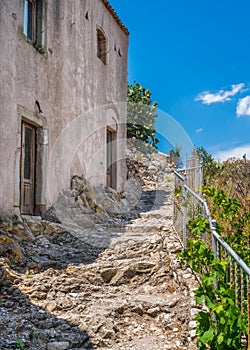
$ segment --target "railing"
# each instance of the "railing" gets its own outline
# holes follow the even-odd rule
[[[230,283],[230,287],[235,289],[235,303],[241,311],[243,318],[248,319],[248,341],[245,334],[245,344],[242,349],[250,349],[250,269],[238,255],[223,239],[216,231],[216,222],[211,217],[209,209],[205,197],[204,199],[200,193],[197,193],[197,187],[190,188],[187,184],[189,180],[188,177],[195,178],[189,174],[192,171],[197,174],[203,174],[200,165],[183,170],[175,171],[175,192],[174,215],[174,226],[179,237],[183,243],[183,247],[186,248],[187,240],[191,236],[187,226],[189,220],[201,214],[203,217],[208,219],[211,233],[206,233],[201,237],[206,243],[209,248],[213,250],[214,256],[227,262],[227,274],[225,277],[226,282]],[[197,183],[196,181],[192,182],[196,187]]]

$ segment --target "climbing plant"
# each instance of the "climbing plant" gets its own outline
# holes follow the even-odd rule
[[[157,143],[160,141],[156,137],[155,120],[157,116],[156,111],[158,104],[152,101],[151,97],[151,93],[149,89],[145,88],[140,84],[136,82],[132,85],[128,85],[127,100],[127,137],[134,142],[132,143],[142,151],[146,152],[152,152],[157,149]]]
[[[209,311],[200,311],[196,317],[197,325],[197,332],[198,338],[197,345],[200,350],[207,349],[208,344],[211,350],[237,350],[242,349],[242,334],[247,332],[247,316],[243,317],[241,310],[247,307],[241,304],[237,305],[235,293],[238,293],[234,280],[228,279],[228,262],[226,256],[220,258],[214,257],[214,253],[207,246],[201,237],[205,234],[211,234],[210,228],[208,220],[201,215],[199,215],[190,220],[188,224],[188,230],[192,238],[188,239],[187,244],[187,248],[180,254],[181,262],[185,261],[194,271],[201,276],[199,288],[195,291],[196,303],[200,304],[204,303]],[[244,207],[238,199],[228,197],[223,190],[207,186],[203,186],[203,192],[208,199],[212,217],[216,219],[217,223],[217,230],[244,261],[248,264],[250,263],[249,252],[250,226],[250,210],[246,211]]]
[[[241,309],[236,306],[235,299],[235,292],[225,280],[227,262],[214,257],[213,252],[207,248],[205,242],[203,242],[197,238],[195,239],[189,239],[187,243],[187,249],[181,255],[182,260],[187,262],[190,267],[197,273],[202,276],[200,286],[195,292],[196,304],[205,304],[207,311],[201,311],[196,315],[197,329],[196,331],[198,336],[197,345],[200,350],[205,350],[209,344],[211,350],[238,350],[242,349],[241,342],[243,331],[247,332],[247,322],[243,317],[241,313]],[[207,227],[207,223],[200,219],[200,232],[202,233],[205,227]],[[197,229],[197,220],[195,226]]]

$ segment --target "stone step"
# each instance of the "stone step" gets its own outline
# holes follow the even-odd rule
[[[158,232],[165,231],[167,227],[171,227],[172,225],[172,220],[167,220],[163,221],[162,219],[162,222],[157,224],[145,224],[145,223],[140,225],[139,223],[137,224],[131,223],[133,224],[123,225],[99,225],[102,229],[103,231],[107,232],[121,234],[119,233],[130,232],[142,233],[145,232]]]
[[[142,213],[139,214],[139,217],[145,219],[145,218],[152,219],[150,218],[159,219],[171,219],[172,217],[172,213],[167,213],[170,211],[168,210],[164,211],[164,210],[162,211],[154,211]]]

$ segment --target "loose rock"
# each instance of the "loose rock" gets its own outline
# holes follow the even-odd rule
[[[196,282],[191,272],[180,265],[175,254],[182,249],[172,227],[173,176],[166,156],[158,153],[149,157],[131,151],[128,156],[128,172],[130,177],[124,192],[120,194],[104,186],[92,188],[86,179],[76,176],[72,178],[71,188],[64,191],[55,206],[49,210],[44,218],[15,218],[17,225],[12,224],[13,218],[4,218],[0,223],[2,242],[7,239],[11,254],[18,258],[10,265],[6,250],[0,263],[0,292],[1,296],[0,313],[0,348],[4,350],[16,349],[18,345],[30,350],[96,349],[123,350],[196,349],[194,319],[197,309],[191,306],[194,301],[193,289]],[[19,230],[23,240],[18,236]],[[13,254],[14,250],[21,254]]]

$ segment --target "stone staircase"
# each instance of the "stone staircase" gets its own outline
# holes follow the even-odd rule
[[[191,350],[196,348],[194,317],[199,310],[195,306],[193,291],[197,286],[196,280],[189,269],[179,263],[176,255],[183,248],[172,226],[173,196],[173,188],[172,173],[163,167],[159,189],[148,178],[146,186],[142,186],[142,190],[136,204],[117,220],[109,220],[98,224],[84,225],[85,219],[79,216],[83,214],[75,204],[75,200],[71,200],[71,208],[80,219],[75,224],[66,220],[61,224],[40,220],[32,221],[29,217],[25,224],[35,238],[25,245],[26,253],[30,254],[26,272],[15,272],[16,279],[13,285],[5,285],[2,289],[2,301],[0,308],[2,319],[0,323],[0,348],[4,350],[16,349],[16,340],[22,340],[25,349],[40,350],[75,349],[140,350]],[[158,170],[155,166],[154,177],[158,176]],[[143,171],[149,171],[144,165]]]
[[[66,319],[71,323],[76,323],[79,328],[88,332],[94,349],[108,349],[112,350],[143,349],[153,350],[164,349],[196,349],[195,342],[195,328],[194,315],[199,311],[194,307],[193,290],[196,285],[196,281],[190,270],[180,265],[176,257],[176,253],[182,250],[181,244],[173,230],[172,223],[172,191],[170,187],[165,191],[143,191],[138,206],[138,217],[126,225],[98,225],[93,229],[66,228],[80,240],[103,250],[95,261],[87,266],[68,267],[65,278],[70,279],[72,275],[84,281],[83,287],[91,290],[91,296],[83,306],[80,313],[74,309],[59,312],[55,301],[53,314]],[[38,304],[45,309],[49,307],[48,296],[46,300]],[[84,296],[86,292],[79,292],[73,296],[77,299]],[[61,286],[60,277],[55,284]],[[63,288],[59,287],[57,292],[64,292]]]

